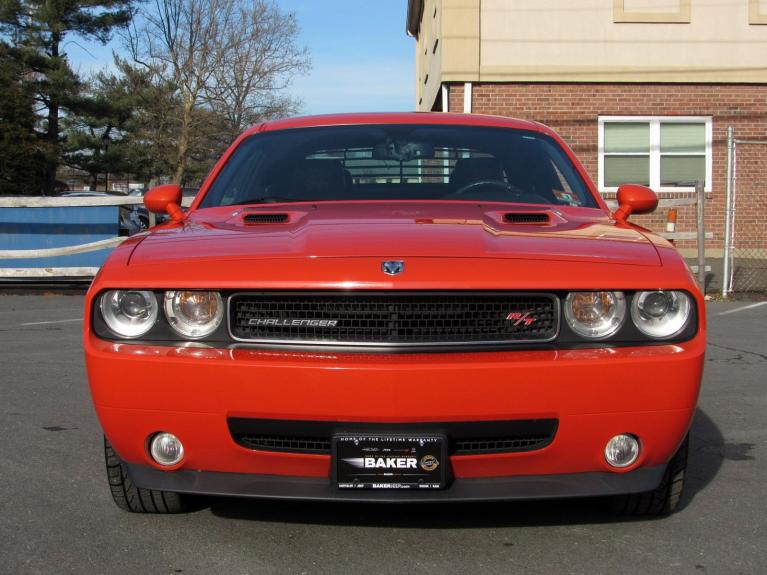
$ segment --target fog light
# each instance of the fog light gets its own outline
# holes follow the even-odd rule
[[[173,466],[180,462],[184,456],[184,449],[182,444],[178,438],[172,434],[164,432],[153,436],[150,445],[150,453],[153,459],[159,464],[165,466]]]
[[[637,460],[640,451],[640,447],[638,439],[632,435],[624,434],[620,434],[609,440],[605,448],[605,457],[609,465],[617,468],[621,468],[629,466]]]

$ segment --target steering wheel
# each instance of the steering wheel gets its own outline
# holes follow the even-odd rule
[[[507,182],[500,180],[494,180],[489,179],[474,181],[462,186],[452,193],[450,196],[460,196],[465,194],[476,188],[484,186],[489,186],[501,188],[516,198],[524,199],[521,203],[539,203],[550,204],[551,202],[541,196],[535,194],[531,194]]]
[[[452,195],[462,195],[478,187],[489,186],[497,187],[514,193],[521,194],[522,191],[508,183],[501,180],[492,180],[488,179],[486,180],[477,180],[464,185],[454,191]]]

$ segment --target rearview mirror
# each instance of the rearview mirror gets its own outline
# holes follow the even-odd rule
[[[414,142],[387,140],[386,142],[375,146],[373,149],[372,156],[374,160],[388,160],[404,162],[408,162],[421,159],[433,159],[435,154],[434,146],[425,142]]]
[[[653,212],[657,208],[658,202],[658,198],[654,191],[648,187],[637,184],[624,184],[619,187],[616,196],[619,206],[612,216],[616,221],[625,222],[631,214],[644,214]]]
[[[182,221],[185,216],[183,211],[180,206],[182,199],[182,188],[176,184],[167,184],[155,187],[148,191],[144,197],[144,204],[149,211],[158,214],[167,214],[175,221]]]

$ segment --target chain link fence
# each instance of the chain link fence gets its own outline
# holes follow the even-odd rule
[[[767,199],[767,140],[748,140],[735,138],[732,128],[728,132],[728,161],[726,214],[723,295],[730,293],[767,293]]]

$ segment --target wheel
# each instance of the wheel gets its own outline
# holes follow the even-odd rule
[[[689,434],[683,442],[677,452],[670,461],[660,484],[655,490],[643,493],[622,495],[613,498],[613,510],[621,514],[639,516],[663,516],[672,513],[678,505],[681,497],[687,465],[689,442]]]
[[[181,494],[173,492],[145,489],[135,486],[127,473],[127,467],[117,455],[108,440],[104,436],[104,445],[107,475],[112,497],[116,505],[122,510],[135,513],[153,513],[164,514],[185,512],[188,508],[186,500]]]

